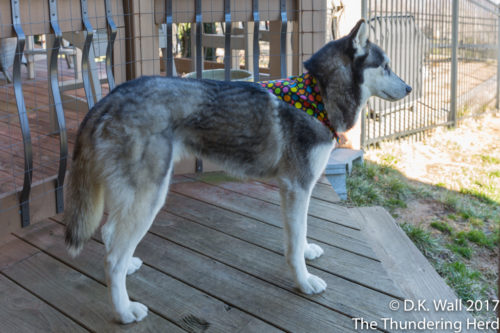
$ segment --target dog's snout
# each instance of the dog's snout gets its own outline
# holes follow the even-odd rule
[[[406,89],[407,94],[411,93],[412,89],[412,87],[408,85],[407,84]]]

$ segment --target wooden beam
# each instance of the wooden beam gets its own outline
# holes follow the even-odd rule
[[[21,22],[23,30],[27,36],[34,35],[51,33],[49,14],[49,9],[46,1],[20,1]],[[60,27],[62,32],[77,31],[83,31],[81,12],[80,0],[67,0],[58,2],[58,14]],[[100,0],[88,0],[89,15],[89,19],[93,27],[106,27],[106,22],[104,1]],[[6,0],[0,0],[0,24],[2,27],[0,30],[0,38],[11,37],[16,37],[12,30],[6,27],[12,26],[10,1]],[[117,27],[124,27],[123,1],[111,1],[112,4],[113,18]]]
[[[223,34],[203,34],[203,47],[208,48],[224,48],[224,38],[225,38]],[[245,48],[245,41],[246,37],[243,35],[231,35],[231,49],[244,50]]]
[[[178,0],[173,0],[172,6],[173,10],[173,23],[195,22],[195,18],[194,1]],[[203,22],[224,22],[224,1],[220,0],[204,0],[202,3],[202,12]],[[253,20],[252,9],[252,2],[247,0],[231,0],[231,13],[232,21],[236,22],[240,21],[245,22]],[[261,21],[267,21],[280,20],[280,0],[260,0],[259,10]],[[165,22],[165,0],[154,0],[155,24],[161,24]],[[289,22],[297,19],[297,0],[287,0],[287,15]],[[311,0],[302,0],[306,2]]]
[[[32,184],[30,199],[30,225],[49,217],[56,215],[56,201],[55,197],[56,181],[57,176],[53,176]],[[21,230],[21,216],[19,206],[19,190],[7,193],[0,194],[0,221],[2,221],[2,227],[0,231],[0,241],[10,234]]]

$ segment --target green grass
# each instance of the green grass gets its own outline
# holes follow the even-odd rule
[[[479,299],[478,296],[482,294],[481,279],[481,273],[477,271],[469,269],[464,263],[457,261],[449,263],[441,265],[440,272],[445,278],[447,282],[455,291],[462,300],[475,300]]]
[[[447,244],[447,246],[446,247],[452,251],[452,252],[461,256],[467,259],[471,259],[472,257],[473,251],[470,247],[466,246],[462,246],[455,244]]]
[[[495,235],[487,236],[483,231],[479,230],[472,230],[468,232],[467,232],[466,236],[468,240],[480,246],[486,247],[490,249],[493,249],[496,243],[495,240]]]
[[[355,206],[367,206],[380,205],[386,208],[397,219],[400,209],[406,209],[411,200],[433,201],[437,206],[442,205],[444,211],[438,213],[438,218],[428,222],[427,227],[440,231],[433,234],[425,225],[419,226],[402,222],[401,227],[417,247],[423,253],[462,300],[488,299],[496,287],[495,277],[471,268],[475,257],[481,248],[494,253],[500,234],[500,209],[495,194],[500,190],[491,188],[484,177],[479,181],[471,182],[473,187],[463,188],[459,192],[447,190],[447,184],[431,185],[417,183],[407,179],[392,166],[398,159],[384,154],[380,165],[365,160],[365,165],[355,167],[351,176],[347,180],[348,198]],[[485,157],[480,160],[494,163],[494,159]],[[492,314],[481,312],[479,316],[488,317]],[[490,180],[496,178],[488,176]]]
[[[452,238],[453,243],[460,246],[468,246],[467,237],[466,233],[463,231],[456,233]]]
[[[392,213],[398,208],[406,208],[409,200],[417,198],[423,199],[427,198],[435,200],[443,204],[450,214],[454,214],[466,220],[484,221],[500,223],[500,190],[490,184],[466,189],[461,189],[460,193],[447,190],[444,186],[418,186],[404,178],[399,172],[387,165],[379,165],[366,161],[364,165],[354,168],[352,176],[347,179],[348,196],[351,202],[357,206],[376,205],[381,205],[385,207]],[[394,161],[391,159],[385,158],[384,160]]]
[[[347,185],[349,198],[351,202],[358,206],[375,205],[381,205],[387,208],[392,212],[397,208],[405,208],[407,199],[413,195],[414,189],[399,176],[398,172],[386,165],[377,165],[366,161],[365,164],[354,168],[352,176],[347,178]],[[388,157],[388,160],[392,161],[394,160]]]
[[[348,195],[352,204],[359,206],[381,205],[388,210],[434,267],[463,300],[485,300],[497,298],[497,276],[498,249],[500,242],[500,150],[496,139],[500,115],[497,111],[494,115],[465,122],[459,127],[435,132],[420,142],[413,144],[408,140],[380,144],[379,148],[367,151],[365,158],[365,166],[355,168],[347,181]],[[488,320],[496,315],[492,312],[483,311],[475,315]],[[467,105],[462,111],[469,112]]]
[[[448,223],[440,221],[435,221],[430,223],[430,226],[442,232],[442,233],[451,234],[453,233],[453,229]]]
[[[436,239],[432,236],[430,232],[425,231],[423,228],[407,223],[402,223],[401,227],[421,252],[428,255],[435,253],[438,247],[438,243]]]
[[[221,172],[207,172],[200,175],[199,180],[201,181],[218,184],[218,183],[231,182],[239,182],[242,180],[233,177]]]
[[[461,193],[453,192],[445,190],[441,191],[435,191],[434,197],[445,206],[445,208],[453,213],[458,215],[465,220],[478,219],[493,223],[500,223],[500,207],[496,199],[492,199],[487,193],[478,193],[475,191],[462,189]]]
[[[496,158],[496,157],[488,155],[476,155],[484,162],[490,164],[500,164],[500,159]]]
[[[474,188],[468,188],[466,189],[464,188],[460,190],[460,193],[463,194],[472,196],[476,198],[480,201],[489,205],[496,204],[496,201],[492,199],[488,193],[485,193],[485,190],[478,189]],[[490,189],[486,188],[486,191]]]

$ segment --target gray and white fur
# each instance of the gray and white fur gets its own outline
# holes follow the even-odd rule
[[[298,288],[305,294],[315,294],[325,290],[326,282],[307,271],[305,259],[312,260],[322,255],[323,251],[318,245],[308,243],[306,237],[308,204],[313,187],[323,171],[334,144],[332,132],[316,119],[278,99],[257,84],[242,82],[228,82],[159,77],[142,77],[119,86],[92,108],[81,124],[74,149],[72,169],[69,178],[67,205],[64,220],[67,225],[66,240],[71,255],[77,255],[85,243],[99,226],[105,206],[109,214],[107,222],[102,226],[102,237],[106,251],[105,269],[107,282],[115,312],[122,324],[142,320],[147,314],[147,306],[129,300],[126,288],[126,275],[135,272],[142,264],[142,260],[133,256],[136,246],[146,233],[158,212],[165,202],[174,162],[189,153],[215,162],[235,176],[258,178],[276,178],[280,185],[285,235],[285,255]],[[367,99],[373,95],[392,100],[403,98],[412,89],[390,70],[387,57],[379,47],[369,42],[367,35],[367,24],[361,19],[348,36],[329,43],[316,53],[305,64],[306,69],[317,78],[330,121],[339,133],[352,127]]]

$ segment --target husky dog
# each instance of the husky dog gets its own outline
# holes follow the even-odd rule
[[[305,68],[315,80],[330,123],[330,129],[315,118],[283,101],[258,84],[246,82],[229,82],[159,77],[143,77],[120,85],[93,107],[82,122],[77,136],[68,188],[67,206],[64,219],[67,225],[66,240],[70,253],[75,256],[99,226],[105,205],[109,214],[107,222],[102,227],[102,237],[106,251],[105,265],[107,282],[115,312],[122,324],[142,320],[147,314],[147,307],[137,302],[130,302],[126,288],[126,275],[135,272],[142,264],[141,259],[132,256],[136,247],[151,225],[156,215],[165,202],[174,162],[187,153],[214,161],[235,176],[258,178],[276,178],[280,185],[285,236],[285,255],[298,288],[305,294],[322,293],[327,284],[320,278],[307,272],[305,259],[312,260],[322,255],[323,251],[318,245],[308,243],[306,236],[307,212],[312,189],[324,169],[334,144],[335,133],[346,131],[354,125],[367,99],[373,95],[389,100],[399,100],[412,91],[410,87],[391,71],[388,58],[380,48],[369,41],[367,24],[361,19],[347,37],[326,44],[305,63]]]

